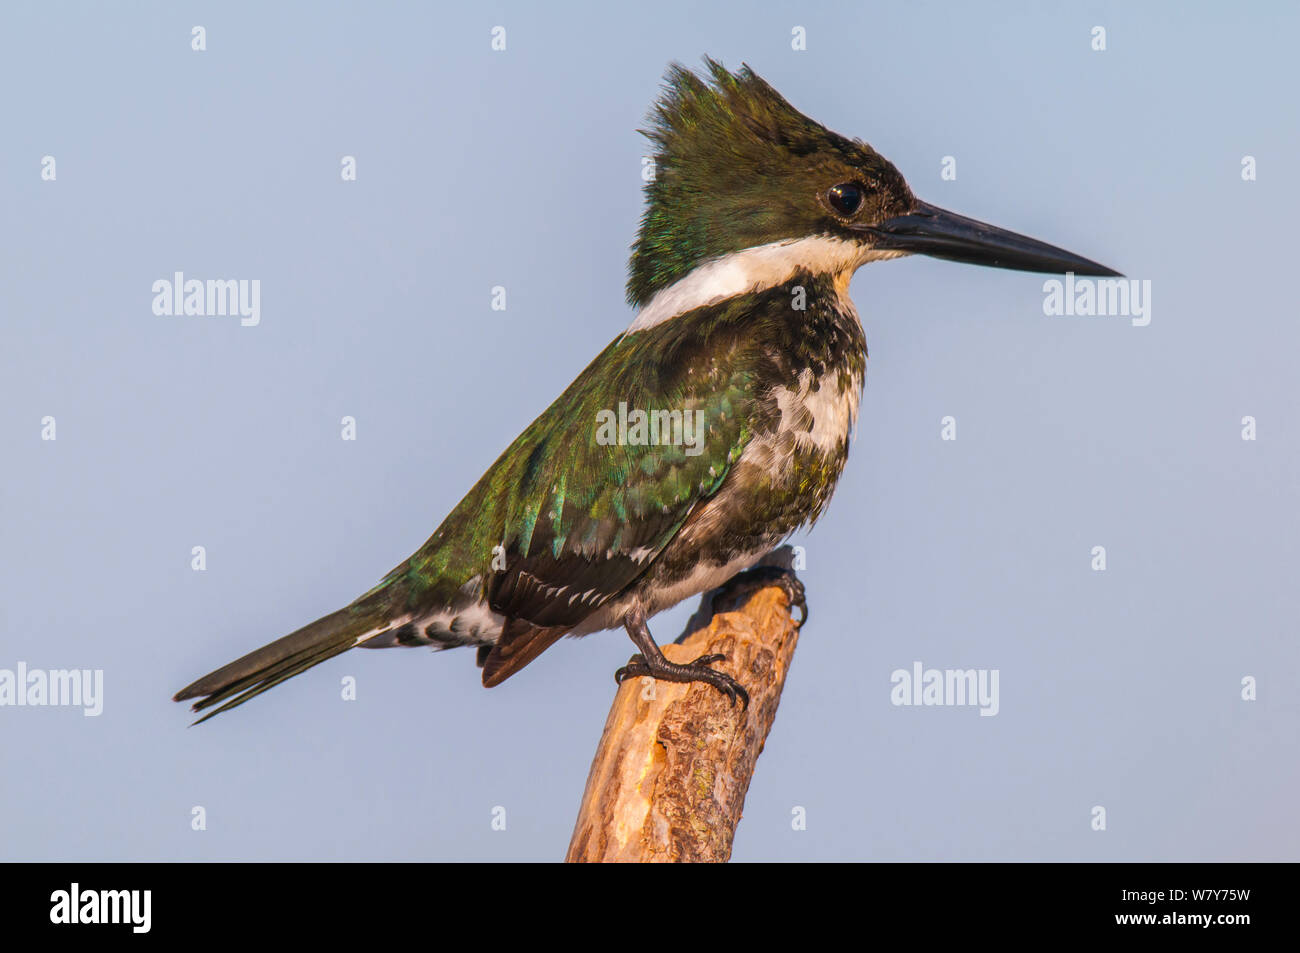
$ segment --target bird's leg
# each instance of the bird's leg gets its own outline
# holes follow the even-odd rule
[[[808,618],[808,611],[804,586],[792,571],[776,566],[758,566],[733,577],[716,590],[712,599],[712,608],[715,613],[719,611],[719,604],[734,603],[742,597],[769,586],[777,586],[785,592],[792,610],[797,607],[802,615],[795,625],[801,628]]]
[[[744,709],[748,706],[749,696],[743,686],[733,678],[710,667],[711,663],[723,660],[726,656],[719,654],[704,655],[686,664],[670,662],[664,655],[650,633],[643,607],[637,601],[624,617],[625,628],[640,653],[631,657],[627,665],[615,672],[615,680],[620,683],[626,678],[646,676],[671,682],[706,682],[726,695],[732,704],[739,698]]]

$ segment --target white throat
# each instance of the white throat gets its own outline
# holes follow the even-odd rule
[[[814,236],[797,239],[789,239],[749,248],[721,256],[696,267],[688,275],[656,293],[641,310],[625,333],[631,333],[655,326],[695,309],[722,301],[735,296],[768,289],[784,283],[800,269],[816,274],[827,274],[843,278],[844,284],[856,269],[867,262],[901,256],[903,252],[871,250],[859,243],[830,236]]]

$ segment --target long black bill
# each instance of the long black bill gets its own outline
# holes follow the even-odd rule
[[[905,215],[893,217],[873,226],[863,225],[856,228],[873,235],[875,248],[923,254],[939,258],[1000,268],[1036,272],[1064,273],[1071,272],[1079,275],[1122,277],[1119,272],[1054,246],[918,201],[914,210]]]

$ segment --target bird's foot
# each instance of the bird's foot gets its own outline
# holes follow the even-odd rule
[[[800,617],[794,624],[800,629],[808,620],[808,610],[804,585],[792,571],[775,566],[760,566],[738,574],[719,587],[712,598],[712,608],[715,613],[719,611],[719,604],[734,603],[758,590],[771,586],[776,586],[782,589],[786,594],[791,610],[797,607],[800,611]]]
[[[632,656],[627,665],[617,670],[615,674],[616,682],[620,683],[628,678],[646,677],[675,682],[703,682],[712,686],[727,696],[732,705],[739,699],[744,710],[749,704],[749,695],[740,683],[731,677],[710,667],[712,663],[724,660],[727,656],[720,654],[703,655],[688,663],[675,663],[665,659],[648,661],[644,655],[639,653]]]

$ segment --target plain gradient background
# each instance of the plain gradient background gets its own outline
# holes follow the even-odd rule
[[[828,514],[804,535],[811,615],[734,844],[736,860],[1293,860],[1300,858],[1297,609],[1297,222],[1296,7],[1292,4],[655,3],[651,4],[6,4],[0,13],[3,533],[0,557],[0,667],[103,668],[106,706],[98,719],[62,708],[0,708],[0,858],[32,860],[561,859],[629,639],[617,631],[559,644],[502,688],[483,690],[470,652],[351,652],[198,729],[169,695],[195,677],[354,598],[417,547],[498,454],[633,316],[623,297],[626,257],[641,212],[642,124],[669,61],[748,63],[805,113],[889,156],[923,199],[1063,246],[1152,283],[1152,319],[1044,317],[1042,277],[914,258],[864,267],[851,286],[872,353],[854,451]],[[925,666],[1000,670],[1001,713],[890,705],[891,671]],[[261,279],[261,322],[153,315],[151,284],[180,270],[189,277]],[[660,642],[675,638],[695,601],[651,622]],[[356,156],[358,181],[340,181],[342,156]],[[357,418],[358,440],[339,439],[343,415]],[[57,417],[57,441],[40,440],[43,416]],[[56,157],[57,181],[40,180],[42,156]],[[194,545],[207,547],[207,571],[190,570]],[[207,28],[207,51],[190,49],[193,25]],[[494,25],[507,28],[507,51],[489,48]],[[1257,157],[1258,181],[1242,181],[1244,155]],[[939,439],[945,415],[957,418],[958,440]],[[1240,699],[1245,676],[1258,679],[1258,701]],[[1107,28],[1107,51],[1091,50],[1093,26]],[[507,288],[507,311],[489,308],[495,285]],[[1095,545],[1106,546],[1108,570],[1091,571]],[[791,50],[792,27],[806,28],[807,51]],[[339,698],[346,675],[357,678],[358,700]],[[1245,415],[1257,418],[1258,440],[1240,438]],[[1095,805],[1107,809],[1107,831],[1090,829]],[[939,177],[945,155],[957,159],[956,181]],[[207,830],[191,830],[193,807],[206,809]]]

